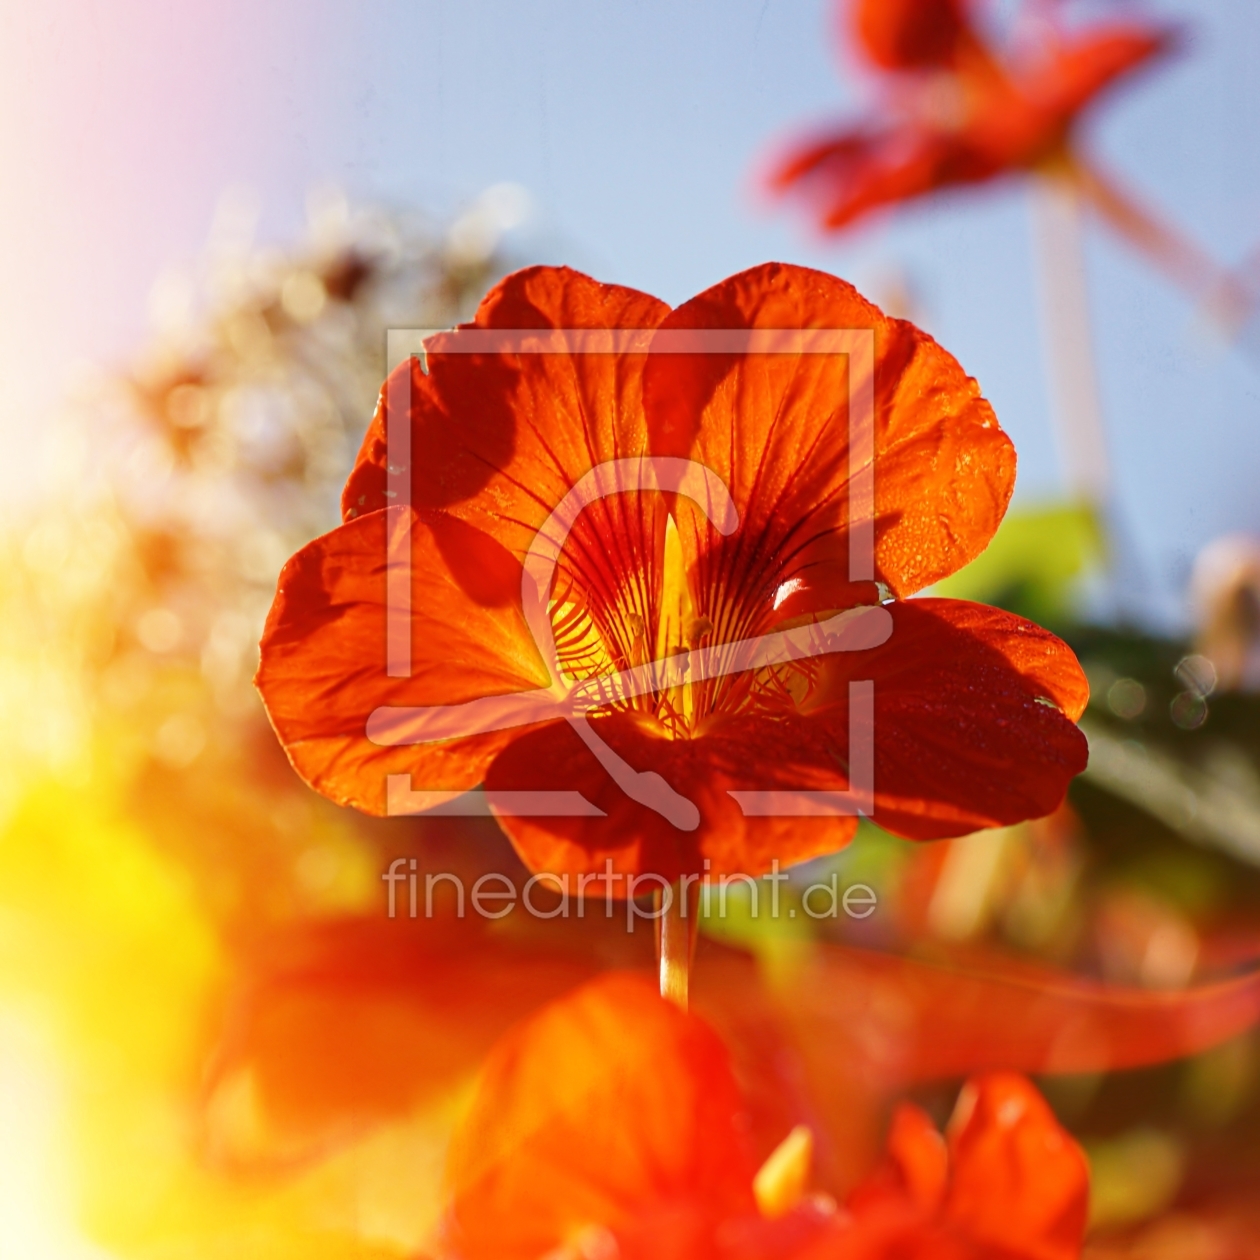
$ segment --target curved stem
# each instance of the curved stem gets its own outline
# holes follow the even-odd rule
[[[667,901],[659,891],[656,896],[658,917],[658,949],[660,988],[661,995],[685,1012],[688,1008],[690,968],[694,939],[696,905],[692,886],[674,884],[667,891]],[[663,899],[666,903],[662,912],[661,905]]]

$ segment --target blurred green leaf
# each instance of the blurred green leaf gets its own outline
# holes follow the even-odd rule
[[[963,569],[936,585],[935,594],[997,605],[1046,625],[1061,624],[1072,617],[1076,580],[1101,561],[1104,553],[1104,534],[1095,512],[1087,505],[1049,504],[1010,512],[986,550]]]

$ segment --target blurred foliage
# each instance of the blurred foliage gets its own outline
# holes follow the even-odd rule
[[[192,275],[165,277],[155,292],[156,335],[132,366],[83,379],[58,430],[53,487],[40,506],[0,537],[0,922],[0,1082],[0,1171],[0,1255],[97,1256],[84,1237],[124,1255],[404,1255],[432,1223],[447,1102],[374,1132],[345,1153],[274,1183],[226,1178],[204,1156],[204,1081],[233,1003],[288,931],[376,908],[380,892],[378,850],[415,838],[415,823],[381,823],[337,809],[306,789],[287,766],[251,685],[259,636],[281,562],[313,536],[339,523],[338,495],[381,388],[387,327],[444,327],[469,316],[487,287],[510,266],[500,238],[520,206],[494,189],[452,224],[350,207],[331,194],[313,202],[308,242],[289,253],[254,247],[230,204],[228,228]],[[263,1123],[246,1079],[234,1100],[236,1128]],[[391,1174],[400,1164],[416,1170],[404,1183]]]
[[[338,497],[383,380],[386,328],[449,325],[469,315],[486,288],[506,267],[483,199],[446,230],[418,219],[359,211],[330,195],[313,204],[309,244],[288,256],[239,242],[213,251],[198,284],[166,278],[159,291],[166,322],[130,370],[98,374],[80,387],[60,434],[51,502],[5,544],[16,553],[4,597],[25,616],[6,619],[6,711],[26,718],[6,724],[4,764],[81,785],[91,779],[128,786],[128,804],[197,877],[197,891],[219,921],[250,925],[299,910],[361,902],[369,874],[355,864],[353,839],[369,824],[326,808],[289,774],[251,686],[258,640],[280,566],[300,545],[339,522]],[[25,627],[24,641],[14,642],[14,622]]]
[[[1087,511],[1066,507],[1011,513],[980,559],[937,587],[937,593],[995,603],[1051,626],[1073,646],[1090,681],[1091,701],[1081,724],[1090,739],[1091,765],[1074,784],[1060,816],[907,854],[898,887],[899,917],[909,916],[903,948],[991,946],[1061,960],[1078,973],[1166,991],[1255,968],[1260,956],[1260,693],[1238,688],[1241,672],[1213,662],[1204,624],[1193,637],[1163,637],[1132,625],[1097,625],[1084,618],[1088,584],[1115,584],[1102,531]],[[1260,1058],[1254,1031],[1201,1056],[1144,1071],[1042,1081],[1051,1100],[1091,1149],[1097,1255],[1248,1256],[1260,1254],[1260,1231],[1247,1206],[1260,1173]],[[1240,622],[1226,645],[1234,657],[1257,649],[1254,619]]]

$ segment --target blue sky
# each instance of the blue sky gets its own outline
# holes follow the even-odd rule
[[[0,288],[4,375],[0,379],[0,485],[12,505],[29,492],[28,455],[40,441],[70,362],[123,360],[145,335],[147,295],[160,270],[195,259],[225,187],[247,185],[263,204],[262,235],[280,242],[298,234],[308,188],[334,182],[355,198],[451,210],[494,182],[517,181],[535,196],[546,256],[678,301],[745,266],[773,257],[823,267],[876,291],[900,274],[914,287],[926,325],[979,380],[1020,451],[1020,498],[1051,498],[1062,486],[1047,406],[1026,196],[1014,187],[914,212],[837,244],[813,240],[798,218],[759,204],[751,192],[752,165],[785,130],[857,108],[864,85],[835,52],[821,0],[625,0],[617,5],[586,0],[305,0],[190,0],[179,8],[145,0],[52,0],[0,8],[0,228],[10,249],[9,283]],[[1097,356],[1121,505],[1166,608],[1174,608],[1196,547],[1226,529],[1260,530],[1259,359],[1212,346],[1195,333],[1187,301],[1102,230],[1090,230],[1087,253]],[[1193,39],[1180,59],[1107,105],[1092,143],[1127,180],[1224,261],[1235,261],[1260,240],[1260,13],[1246,0],[1203,0],[1158,8],[1185,21]],[[1094,4],[1093,13],[1134,7]]]

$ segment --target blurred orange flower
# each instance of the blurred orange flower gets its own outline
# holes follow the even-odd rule
[[[1087,1213],[1089,1177],[1084,1153],[1058,1123],[1049,1107],[1027,1080],[1012,1073],[995,1073],[972,1080],[962,1091],[943,1142],[927,1115],[911,1104],[901,1104],[894,1116],[884,1163],[846,1202],[853,1225],[837,1227],[834,1247],[813,1249],[810,1255],[842,1257],[1026,1257],[1030,1260],[1067,1260],[1080,1254]]]
[[[774,190],[797,192],[812,206],[824,230],[843,229],[877,208],[908,201],[952,186],[978,184],[1008,174],[1037,170],[1070,176],[1119,227],[1148,248],[1172,246],[1171,238],[1082,160],[1074,134],[1086,110],[1111,86],[1172,46],[1171,31],[1148,23],[1115,24],[1076,34],[1049,27],[1035,54],[1000,56],[973,24],[965,0],[858,0],[840,7],[852,24],[860,54],[887,77],[888,102],[875,118],[791,145],[776,161],[769,179]]]
[[[973,380],[924,332],[883,314],[843,281],[805,269],[770,263],[728,279],[673,311],[651,297],[561,269],[532,268],[505,279],[484,301],[472,325],[429,339],[426,371],[414,362],[399,368],[385,392],[410,373],[410,467],[390,469],[384,405],[379,406],[344,494],[345,524],[301,550],[285,567],[264,636],[257,684],[295,768],[324,795],[375,814],[387,812],[386,776],[407,773],[424,789],[579,790],[601,816],[500,819],[532,870],[651,872],[669,880],[686,873],[761,872],[839,848],[853,836],[856,818],[745,818],[731,790],[846,790],[850,678],[874,679],[875,820],[896,833],[925,840],[1049,813],[1086,760],[1085,741],[1075,726],[1088,689],[1071,649],[1031,623],[993,608],[942,599],[903,600],[974,558],[994,534],[1014,487],[1015,453]],[[526,554],[554,508],[592,468],[632,457],[686,458],[721,478],[738,512],[738,528],[722,537],[696,505],[658,491],[617,494],[586,506],[564,544],[549,605],[560,671],[587,680],[677,657],[680,677],[609,705],[588,720],[594,741],[630,767],[647,767],[696,810],[690,830],[621,790],[602,757],[563,715],[512,729],[385,748],[366,737],[367,718],[380,706],[442,706],[553,685],[527,624],[521,581]],[[653,331],[871,329],[874,347],[874,519],[852,511],[844,355],[616,352],[575,355],[459,352],[469,329],[647,329]],[[689,649],[715,649],[860,608],[884,617],[892,638],[870,651],[827,654],[687,682]],[[386,673],[387,568],[411,560],[411,676]],[[849,581],[849,532],[873,525],[875,582]],[[411,514],[387,510],[403,476],[410,478]]]
[[[1022,1077],[998,1073],[974,1080],[963,1091],[944,1140],[921,1110],[904,1104],[895,1115],[884,1161],[842,1205],[809,1191],[811,1134],[799,1127],[755,1170],[734,1076],[720,1039],[700,1019],[678,1012],[636,976],[613,973],[554,1003],[503,1039],[486,1065],[472,1109],[453,1141],[448,1162],[450,1201],[445,1241],[464,1260],[591,1256],[825,1260],[853,1257],[976,1256],[1059,1260],[1078,1255],[1085,1223],[1088,1179],[1084,1156],[1033,1088]]]
[[[433,919],[346,918],[288,928],[253,943],[218,1023],[221,1032],[203,1074],[200,1147],[216,1167],[252,1175],[315,1165],[381,1127],[458,1095],[507,1028],[608,968],[651,969],[652,942],[599,912],[582,920],[489,923],[441,903]],[[960,959],[930,962],[817,941],[792,964],[765,969],[748,953],[701,938],[693,1006],[719,1033],[734,1062],[754,1161],[764,1158],[791,1127],[807,1120],[815,1131],[815,1187],[841,1196],[866,1174],[889,1101],[924,1083],[995,1071],[1067,1074],[1124,1070],[1196,1054],[1251,1027],[1260,1011],[1260,977],[1253,972],[1179,991],[1155,991],[1103,984],[991,951],[967,951]]]
[[[876,65],[885,70],[903,70],[955,64],[964,51],[974,53],[981,48],[967,17],[964,0],[857,0],[852,15],[855,32],[866,56]]]

